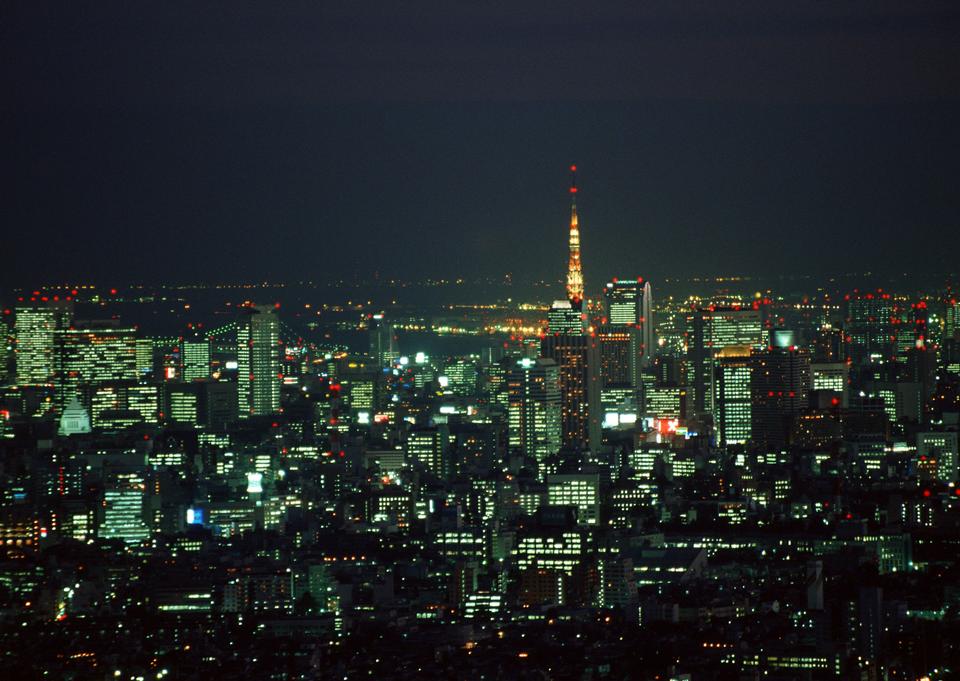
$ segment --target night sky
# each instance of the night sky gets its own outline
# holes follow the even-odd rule
[[[562,277],[566,260],[567,165],[578,164],[584,267],[590,289],[612,275],[685,276],[700,274],[950,271],[960,244],[960,6],[955,2],[620,2],[482,2],[297,3],[45,2],[6,2],[0,10],[2,221],[0,280],[4,287],[70,281],[145,282],[365,277],[498,276],[511,271],[517,280]]]

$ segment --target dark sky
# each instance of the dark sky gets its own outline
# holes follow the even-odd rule
[[[592,289],[606,276],[642,274],[650,278],[697,274],[955,270],[960,236],[960,6],[955,2],[561,2],[127,2],[27,2],[5,2],[0,9],[0,112],[3,197],[0,281],[4,286],[83,280],[102,282],[293,279],[380,274],[406,277],[513,274],[518,278],[561,278],[565,264],[568,164],[578,163],[586,276]]]

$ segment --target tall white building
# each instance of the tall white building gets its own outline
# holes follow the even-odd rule
[[[238,388],[238,411],[241,418],[276,413],[280,408],[280,390],[282,381],[280,359],[279,320],[273,308],[268,306],[254,306],[246,309],[238,327],[237,336]]]

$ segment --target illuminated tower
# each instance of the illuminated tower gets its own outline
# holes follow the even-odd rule
[[[584,284],[580,254],[580,234],[575,200],[577,191],[575,173],[577,167],[573,164],[570,168],[572,177],[570,190],[571,198],[571,219],[569,231],[569,257],[567,277],[567,295],[572,306],[577,310],[581,309],[584,296]]]

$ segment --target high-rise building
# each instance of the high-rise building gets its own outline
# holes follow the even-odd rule
[[[471,397],[476,394],[478,385],[478,369],[476,361],[468,358],[458,358],[446,363],[443,374],[447,380],[447,387],[452,394],[463,397]]]
[[[386,321],[383,314],[373,314],[368,321],[369,339],[369,353],[380,366],[388,366],[399,357],[396,334],[392,325]]]
[[[524,455],[534,458],[539,464],[559,451],[562,443],[561,396],[558,364],[551,359],[534,359],[524,358],[516,363],[507,376],[509,439],[510,446],[518,448]]]
[[[636,327],[604,325],[595,330],[598,349],[600,386],[601,390],[611,385],[617,384],[621,385],[625,384],[637,387],[641,386],[640,371],[641,367],[640,338],[639,331]]]
[[[745,444],[750,441],[752,433],[752,377],[753,363],[751,359],[751,348],[747,346],[728,346],[715,353],[714,414],[718,438],[720,445]]]
[[[754,444],[772,450],[781,450],[786,446],[793,419],[809,407],[809,387],[811,383],[810,356],[806,351],[793,348],[772,348],[766,351],[755,352],[752,357],[754,364],[752,384],[752,431]]]
[[[842,362],[846,359],[845,340],[843,329],[829,324],[823,324],[814,332],[809,344],[809,348],[812,355],[812,361],[822,363]]]
[[[7,385],[11,380],[12,362],[14,354],[14,340],[12,325],[12,310],[8,309],[4,309],[0,314],[0,384]]]
[[[600,391],[598,348],[595,337],[582,335],[556,334],[546,336],[541,343],[541,356],[555,360],[558,367],[561,398],[562,438],[564,446],[580,449],[596,449],[600,441],[601,413],[599,401]]]
[[[418,427],[411,429],[407,436],[406,447],[406,456],[408,463],[417,463],[434,475],[440,478],[445,478],[449,471],[449,430],[444,426],[436,426],[432,427]]]
[[[678,420],[683,418],[687,411],[687,402],[688,396],[686,388],[678,386],[652,386],[645,390],[644,401],[644,413],[648,416],[660,420]]]
[[[548,331],[555,334],[558,333],[579,335],[584,333],[584,316],[580,308],[568,300],[558,300],[553,302],[548,313]]]
[[[276,413],[280,407],[280,390],[282,379],[280,368],[279,321],[274,308],[267,306],[254,306],[245,309],[237,330],[238,400],[238,411],[241,418]]]
[[[15,313],[14,333],[16,340],[15,351],[17,384],[22,386],[27,385],[41,385],[53,383],[56,371],[55,332],[69,325],[71,310],[68,305],[51,303],[42,305],[33,305],[17,307]]]
[[[604,292],[604,311],[607,325],[614,327],[631,327],[637,330],[638,336],[637,350],[640,366],[646,366],[650,363],[654,346],[653,334],[654,324],[652,313],[652,291],[650,283],[644,281],[642,277],[634,279],[622,279],[616,278],[606,284]]]
[[[656,347],[654,309],[653,304],[652,287],[650,281],[645,281],[643,286],[641,308],[641,317],[640,321],[641,327],[642,351],[643,365],[648,366],[652,361]]]
[[[107,322],[91,322],[55,331],[57,403],[61,407],[78,395],[83,402],[87,398],[82,394],[81,387],[112,381],[136,381],[136,332],[135,328],[117,326]]]
[[[154,361],[154,342],[152,338],[138,338],[136,342],[136,364],[137,374],[139,378],[147,378],[152,376],[155,370]]]
[[[193,339],[184,339],[181,345],[182,380],[187,381],[201,380],[209,378],[210,374],[211,350],[209,338],[198,337]]]
[[[144,479],[138,473],[114,473],[108,479],[104,493],[103,520],[99,533],[101,537],[119,539],[127,543],[139,543],[149,537],[149,529],[143,518],[145,487]]]
[[[612,326],[635,326],[639,324],[642,316],[642,286],[641,279],[634,280],[630,279],[626,280],[616,278],[607,283],[604,292],[604,309],[608,324]]]
[[[954,298],[952,298],[946,302],[946,306],[944,320],[944,328],[943,339],[951,339],[960,340],[960,301]]]
[[[746,346],[757,349],[764,348],[763,329],[759,310],[749,307],[732,306],[727,307],[710,306],[696,310],[689,321],[692,333],[688,338],[689,373],[688,382],[693,389],[693,408],[696,413],[713,413],[715,408],[713,403],[714,391],[712,385],[715,373],[713,360],[715,353],[729,346]]]
[[[898,332],[901,325],[901,306],[889,292],[878,291],[864,293],[858,292],[845,296],[846,308],[846,350],[851,361],[856,365],[888,362],[895,360]]]

